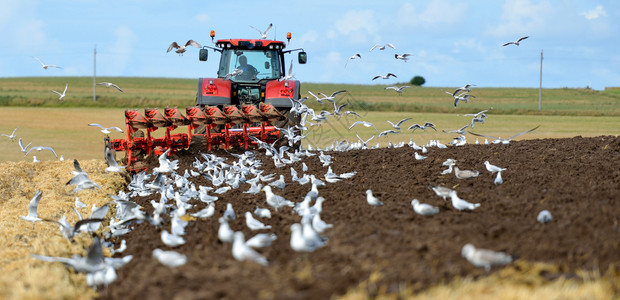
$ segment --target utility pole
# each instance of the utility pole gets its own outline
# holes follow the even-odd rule
[[[97,52],[96,50],[96,46],[95,44],[94,53],[94,59],[93,72],[94,70],[93,77],[93,100],[95,103],[96,99],[96,56]]]
[[[542,75],[543,57],[543,50],[541,50],[540,63],[540,70],[539,89],[539,111],[541,111],[542,107]]]

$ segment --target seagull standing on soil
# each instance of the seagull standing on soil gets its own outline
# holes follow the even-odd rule
[[[105,148],[105,156],[106,162],[108,166],[105,170],[107,172],[123,172],[126,166],[119,166],[110,148],[106,147]]]
[[[218,220],[220,224],[219,228],[218,229],[218,239],[222,242],[228,243],[232,243],[233,241],[234,236],[234,232],[230,227],[226,219],[222,217],[221,216]]]
[[[234,258],[239,261],[250,260],[255,262],[264,266],[268,266],[268,262],[265,257],[261,255],[245,243],[245,238],[243,232],[235,232],[233,241],[232,252]]]
[[[39,58],[35,57],[34,58],[38,61],[39,61],[43,68],[44,69],[46,70],[51,67],[62,69],[62,67],[55,65],[47,65],[42,62]]]
[[[202,48],[202,45],[201,45],[193,40],[191,40],[191,39],[187,41],[185,45],[180,45],[176,43],[178,42],[172,42],[167,50],[167,52],[169,52],[174,48],[178,49],[175,52],[179,54],[179,55],[183,55],[184,52],[186,52],[186,47],[188,46],[192,46],[198,48]]]
[[[253,230],[271,229],[272,227],[273,226],[263,224],[263,223],[253,217],[251,212],[247,211],[246,213],[245,211],[245,219],[247,227]]]
[[[450,193],[451,200],[453,207],[457,209],[458,210],[473,210],[479,207],[481,203],[471,203],[459,198],[456,191],[452,190]]]
[[[187,257],[184,255],[174,251],[166,251],[159,249],[154,249],[151,254],[162,264],[172,268],[178,267],[187,263]]]
[[[168,173],[178,169],[178,160],[170,161],[168,158],[168,154],[170,150],[171,149],[167,149],[164,153],[160,155],[158,159],[159,163],[159,167],[153,168],[153,171],[159,173]]]
[[[503,252],[498,252],[486,249],[476,248],[471,244],[467,243],[469,244],[464,245],[461,252],[461,255],[466,258],[469,262],[475,266],[480,267],[484,267],[486,271],[490,270],[492,266],[504,265],[508,264],[513,261],[511,256]]]
[[[106,88],[108,88],[112,87],[123,93],[125,93],[120,87],[115,84],[114,84],[110,82],[99,82],[101,83],[97,83],[97,85],[105,85]]]
[[[502,45],[503,47],[508,45],[513,44],[517,46],[519,46],[521,41],[526,39],[530,37],[529,36],[525,36],[520,38],[516,41],[511,41],[506,43]]]
[[[486,168],[489,172],[493,173],[500,172],[506,170],[505,168],[501,168],[491,164],[490,163],[488,160],[484,162]]]
[[[476,177],[480,175],[479,171],[475,170],[461,170],[456,166],[454,166],[454,172],[457,178],[460,179],[468,179]]]
[[[418,214],[425,216],[431,216],[436,214],[439,213],[439,208],[428,204],[422,203],[420,203],[418,199],[414,199],[410,202],[413,207],[414,211]]]
[[[58,95],[59,95],[58,101],[59,100],[63,100],[66,94],[67,89],[68,87],[68,83],[67,83],[63,92],[64,93],[57,92],[59,91],[51,90],[51,92],[52,92]]]
[[[373,195],[371,190],[369,188],[366,192],[366,197],[367,203],[373,206],[381,206],[385,204]]]
[[[549,211],[547,210],[541,210],[537,217],[537,221],[540,223],[545,224],[551,221],[552,219],[552,217]]]

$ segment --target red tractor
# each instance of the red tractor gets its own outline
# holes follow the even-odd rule
[[[199,61],[207,61],[209,48],[221,54],[219,67],[216,78],[199,78],[195,106],[187,107],[184,115],[176,108],[165,108],[163,112],[158,109],[146,109],[144,115],[136,110],[125,110],[127,138],[108,141],[106,145],[116,151],[126,151],[127,169],[131,171],[143,170],[144,166],[138,163],[151,153],[158,155],[168,150],[172,153],[181,149],[187,149],[191,146],[208,152],[215,148],[228,149],[232,147],[256,148],[258,141],[271,143],[280,138],[280,132],[277,128],[297,124],[296,117],[289,113],[292,106],[291,99],[300,99],[300,81],[292,80],[292,74],[285,74],[285,54],[298,51],[298,64],[306,64],[307,56],[303,49],[284,50],[288,44],[281,41],[261,39],[224,39],[215,42],[215,47],[205,46],[199,51]],[[171,133],[180,126],[187,126],[187,133]],[[165,129],[164,135],[154,138],[153,133],[160,128]],[[290,32],[286,36],[290,42]],[[211,39],[215,38],[212,30]]]

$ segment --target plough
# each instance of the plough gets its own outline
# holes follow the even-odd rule
[[[214,149],[229,149],[233,147],[248,149],[256,148],[258,143],[249,138],[252,136],[261,141],[271,143],[276,141],[280,136],[280,131],[271,123],[287,119],[271,104],[260,103],[259,107],[249,104],[238,107],[231,105],[225,106],[221,109],[216,106],[199,106],[187,107],[185,116],[176,107],[166,108],[162,112],[155,108],[146,108],[143,116],[138,110],[132,109],[125,110],[126,134],[126,139],[114,139],[106,141],[106,146],[116,151],[126,151],[127,170],[136,172],[146,168],[137,163],[150,154],[160,155],[169,149],[171,155],[180,150],[187,149],[191,146],[204,151],[210,151]],[[187,133],[173,133],[174,129],[187,125]],[[161,128],[165,129],[163,136],[154,137],[153,133]]]

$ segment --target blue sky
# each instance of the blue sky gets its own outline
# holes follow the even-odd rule
[[[538,87],[541,50],[544,54],[543,69],[543,86],[549,88],[589,86],[598,90],[608,86],[620,86],[620,1],[534,0],[497,0],[465,1],[449,0],[410,1],[254,1],[242,4],[238,1],[211,1],[95,0],[49,1],[0,1],[0,31],[4,46],[0,50],[0,77],[35,76],[93,76],[93,47],[97,47],[97,76],[127,76],[193,78],[215,76],[219,55],[210,51],[209,62],[198,62],[198,49],[192,48],[182,56],[166,51],[171,42],[185,43],[190,38],[204,45],[210,45],[209,31],[215,30],[217,38],[257,38],[260,34],[249,26],[265,29],[270,22],[275,26],[267,37],[283,40],[289,30],[293,36],[289,48],[303,48],[308,54],[308,65],[294,65],[294,75],[303,82],[323,82],[368,84],[404,82],[416,75],[426,77],[426,86],[457,87],[469,83],[482,87]],[[375,43],[393,43],[397,49],[368,51]],[[371,77],[388,72],[396,74],[399,78],[372,82]],[[46,64],[57,64],[65,68],[43,70],[33,56],[40,57]],[[531,37],[517,46],[501,47],[505,43],[526,35]],[[395,53],[410,53],[414,56],[407,63],[393,58]],[[345,69],[347,58],[356,53],[363,55],[361,60],[350,61]]]

